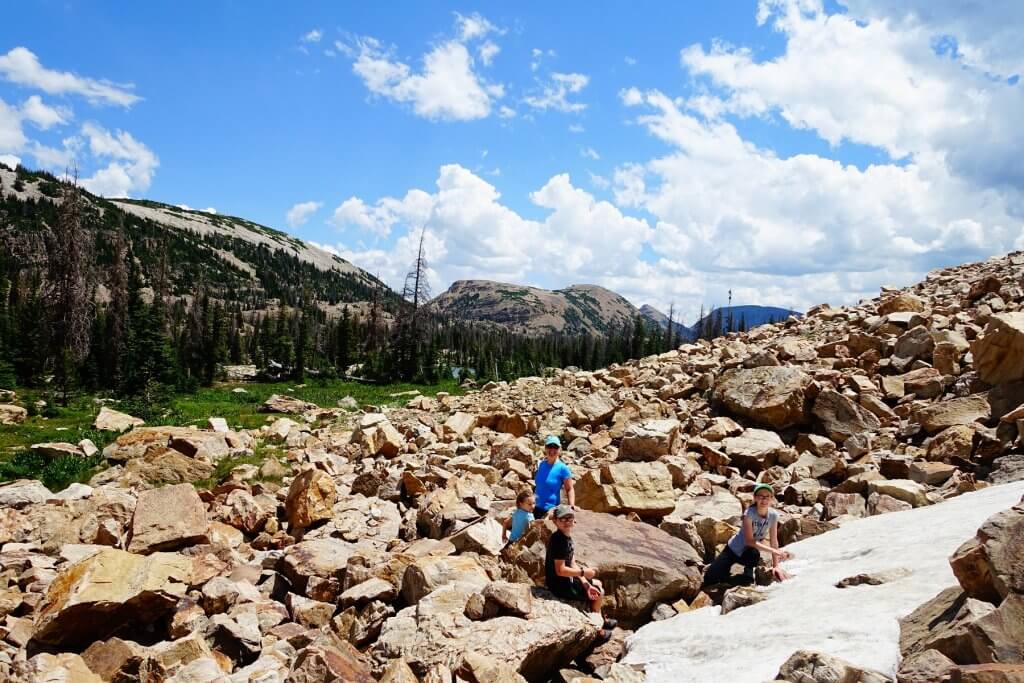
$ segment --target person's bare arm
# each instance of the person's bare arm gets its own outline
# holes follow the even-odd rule
[[[787,555],[781,559],[788,559],[789,553],[778,549],[777,532],[777,525],[773,525],[771,529],[772,542],[768,543],[754,540],[752,521],[744,515],[742,526],[745,546],[754,548],[771,554],[773,558],[773,566],[777,565],[781,555]]]
[[[574,478],[570,477],[563,481],[563,487],[566,492],[567,500],[569,506],[575,508]]]
[[[580,578],[584,584],[588,584],[588,579],[594,578],[596,571],[592,568],[582,568],[578,566],[568,564],[563,560],[557,558],[554,562],[556,574],[563,577],[576,578]]]

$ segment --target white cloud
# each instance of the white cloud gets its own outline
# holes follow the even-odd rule
[[[7,104],[0,98],[0,152],[17,152],[23,149],[27,141],[22,128],[22,116],[19,110]]]
[[[568,130],[572,133],[579,134],[585,132],[585,128],[582,125],[575,123],[568,125]]]
[[[533,48],[531,51],[531,58],[530,67],[531,71],[537,71],[545,59],[555,57],[557,53],[552,49],[544,50],[537,48]]]
[[[627,66],[635,66],[638,62],[638,60],[630,56],[625,56],[624,61]]]
[[[218,214],[216,208],[212,207],[208,207],[204,209],[195,209],[190,206],[186,204],[177,204],[178,207],[185,210],[202,212],[203,213]]]
[[[456,25],[459,38],[462,42],[470,42],[477,39],[482,38],[492,32],[499,33],[504,33],[477,12],[467,16],[464,16],[456,12]]]
[[[0,55],[0,77],[17,84],[38,89],[49,94],[75,94],[83,96],[91,102],[99,104],[110,104],[128,107],[139,101],[140,97],[131,92],[133,85],[117,84],[104,80],[97,80],[79,76],[70,72],[61,72],[45,68],[39,61],[36,55],[25,47],[15,47],[4,55]]]
[[[1020,26],[1024,24],[1024,4],[1013,1],[976,3],[968,7],[955,0],[904,0],[894,3],[884,0],[839,0],[853,15],[863,20],[883,20],[901,28],[924,27],[932,36],[941,37],[950,36],[956,39],[958,52],[967,64],[998,75],[1008,76],[1024,73],[1024,53],[1021,49]]]
[[[650,248],[667,264],[675,264],[678,272],[704,279],[704,303],[725,303],[720,294],[732,286],[740,303],[770,303],[803,309],[822,300],[847,302],[876,293],[878,285],[895,281],[907,283],[936,266],[973,260],[1013,248],[1024,227],[1009,198],[992,189],[980,191],[952,173],[940,156],[919,156],[907,164],[876,164],[864,170],[808,153],[782,158],[743,139],[733,124],[719,120],[699,120],[657,90],[639,94],[646,111],[637,121],[672,148],[666,156],[615,170],[616,201],[622,206],[644,209],[657,218]]]
[[[635,87],[631,87],[620,91],[619,95],[621,100],[626,106],[635,106],[643,102],[643,97],[641,91]]]
[[[515,110],[505,105],[501,105],[498,111],[499,118],[506,119],[514,118],[517,114]]]
[[[300,39],[302,43],[319,43],[323,37],[323,33],[321,29],[316,28],[311,30],[307,33],[303,35]]]
[[[478,47],[478,54],[482,63],[486,66],[490,66],[494,58],[500,51],[500,46],[493,42],[488,40]]]
[[[9,154],[0,154],[0,163],[1,163],[7,166],[12,170],[17,168],[17,166],[21,164],[21,159],[17,156]]]
[[[611,182],[605,177],[592,172],[588,172],[591,185],[600,190],[608,190],[611,186]]]
[[[112,133],[95,123],[87,122],[82,126],[81,133],[87,139],[90,152],[99,159],[111,159],[107,166],[99,170],[90,177],[82,180],[82,185],[91,192],[106,196],[125,196],[134,191],[145,191],[149,187],[154,172],[159,165],[159,160],[151,150],[128,133],[120,130]]]
[[[425,227],[429,236],[427,254],[432,267],[432,286],[439,292],[456,279],[479,278],[561,287],[576,282],[591,282],[632,275],[643,243],[652,236],[647,221],[627,216],[609,202],[596,200],[591,194],[573,186],[567,174],[556,175],[530,196],[531,203],[548,212],[544,220],[529,220],[504,204],[496,187],[464,167],[454,164],[441,167],[434,194],[412,189],[403,199],[383,198],[370,205],[355,197],[339,206],[347,225],[361,228],[362,235],[400,231],[394,245],[388,248],[373,245],[356,249],[335,248],[345,258],[378,273],[390,283],[399,284],[413,256],[419,232]]]
[[[339,48],[354,59],[353,70],[373,94],[401,103],[410,104],[417,115],[433,121],[466,121],[489,117],[495,102],[504,96],[504,86],[499,83],[491,83],[476,72],[474,59],[467,44],[497,29],[477,13],[466,17],[456,14],[458,38],[441,42],[424,55],[422,68],[418,72],[395,57],[393,49],[386,48],[373,37],[356,38],[353,45],[338,44]],[[479,48],[481,60],[486,66],[497,53],[498,46],[489,41]]]
[[[591,147],[585,147],[581,149],[581,156],[588,159],[596,161],[601,158],[598,152]]]
[[[308,201],[294,204],[288,211],[286,215],[286,222],[288,226],[294,229],[299,227],[305,224],[313,214],[323,206],[323,202],[312,201]]]
[[[583,103],[569,101],[569,95],[580,93],[589,83],[589,77],[579,73],[555,73],[551,74],[549,81],[542,85],[539,92],[526,97],[522,100],[532,108],[544,111],[550,109],[567,113],[577,113],[583,111],[587,105]]]
[[[65,107],[51,107],[43,102],[38,95],[31,95],[21,106],[22,117],[42,130],[46,130],[56,125],[65,125],[72,116],[70,110]]]

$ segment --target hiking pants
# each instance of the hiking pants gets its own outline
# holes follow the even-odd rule
[[[703,582],[708,585],[726,582],[730,576],[730,572],[734,564],[739,563],[752,571],[760,563],[760,553],[755,547],[746,547],[742,555],[738,555],[727,545],[707,569]]]

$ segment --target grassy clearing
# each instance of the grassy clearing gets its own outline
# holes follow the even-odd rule
[[[144,405],[131,401],[125,401],[110,407],[147,419],[150,425],[204,426],[208,417],[223,417],[232,428],[257,428],[277,415],[258,412],[262,403],[273,394],[284,394],[328,408],[337,406],[339,400],[351,395],[361,406],[398,406],[408,401],[411,392],[432,396],[441,391],[456,394],[461,392],[454,381],[433,385],[396,384],[373,385],[337,380],[310,379],[303,385],[288,382],[223,384],[199,390],[192,394],[171,396],[161,405]],[[0,482],[22,478],[39,479],[52,490],[59,490],[76,481],[86,481],[105,465],[100,457],[47,459],[29,450],[32,444],[57,441],[76,443],[88,437],[101,449],[116,438],[117,434],[95,430],[91,426],[100,407],[93,396],[78,396],[66,407],[50,407],[46,415],[34,415],[20,425],[0,427]],[[268,452],[259,447],[253,454],[221,461],[211,479],[196,486],[211,487],[227,476],[234,467],[243,464],[260,465],[268,456]],[[35,391],[18,391],[17,404],[26,405],[40,397]],[[235,388],[244,388],[245,393],[234,393]]]

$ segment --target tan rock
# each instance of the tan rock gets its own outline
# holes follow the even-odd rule
[[[727,455],[736,462],[737,466],[756,471],[760,471],[773,466],[787,448],[776,432],[761,429],[747,428],[739,436],[729,437],[722,441],[722,447]]]
[[[585,651],[596,637],[597,629],[587,616],[572,606],[553,599],[534,599],[530,619],[502,616],[484,621],[472,621],[463,616],[467,601],[475,591],[473,587],[450,584],[436,591],[415,606],[405,608],[384,623],[380,636],[371,649],[375,662],[403,658],[416,673],[423,674],[438,667],[457,668],[469,651],[508,665],[528,680],[543,680]]]
[[[857,666],[838,657],[815,651],[802,650],[794,653],[780,668],[776,678],[793,683],[821,683],[825,681],[839,683],[888,683],[891,679],[883,673]]]
[[[260,412],[295,414],[301,414],[311,410],[316,410],[320,407],[313,403],[303,401],[287,395],[272,394],[260,407]]]
[[[286,683],[334,683],[338,681],[349,683],[373,683],[374,679],[368,663],[362,654],[346,641],[335,640],[331,645],[317,642],[300,650],[293,663],[286,679]]]
[[[862,517],[866,515],[866,502],[864,497],[855,493],[845,493],[831,492],[826,495],[824,502],[825,512],[826,519],[833,519],[840,516],[845,515],[856,517]]]
[[[1024,679],[1024,664],[1011,664],[996,663],[992,664],[967,665],[955,667],[952,671],[949,679],[950,683],[1021,683]]]
[[[970,396],[941,401],[918,407],[912,413],[912,418],[917,422],[929,433],[934,434],[956,425],[970,425],[978,421],[985,421],[989,419],[991,412],[990,407],[985,394],[975,394]]]
[[[916,507],[928,505],[927,490],[922,484],[911,480],[877,480],[868,482],[868,494],[874,494],[887,495]]]
[[[616,409],[616,404],[610,397],[601,393],[592,393],[570,407],[568,415],[571,423],[577,427],[587,424],[594,426],[602,424],[612,417]]]
[[[939,462],[913,462],[909,468],[909,478],[913,481],[923,484],[935,486],[941,485],[951,477],[957,470],[956,466]]]
[[[664,419],[660,420],[650,420],[637,424],[630,425],[626,430],[619,447],[619,459],[627,461],[648,461],[657,460],[663,456],[675,452],[680,445],[680,436],[681,424],[677,419]]]
[[[973,342],[970,349],[974,359],[974,366],[983,382],[996,385],[1024,379],[1024,312],[1000,313],[990,316],[983,335]]]
[[[990,517],[979,529],[976,536],[959,547],[949,560],[954,573],[966,593],[972,597],[998,604],[1004,598],[1013,592],[1024,594],[1024,504],[1020,504]]]
[[[522,677],[512,665],[475,652],[466,652],[462,664],[457,671],[458,675],[474,683],[527,683],[526,679]]]
[[[901,292],[887,299],[880,304],[877,309],[879,315],[886,315],[897,312],[924,312],[926,309],[926,304],[924,300],[917,296],[909,293]]]
[[[73,653],[61,653],[57,654],[41,653],[34,656],[27,662],[26,671],[30,681],[42,683],[101,683],[105,680],[89,669],[82,657]]]
[[[53,497],[53,493],[37,480],[28,480],[21,479],[8,482],[0,483],[0,508],[7,508],[14,509],[45,502]]]
[[[351,442],[363,446],[370,455],[382,455],[388,458],[394,458],[404,449],[405,441],[401,434],[383,414],[377,413],[370,413],[362,417],[359,424],[351,437]]]
[[[227,440],[233,433],[225,434],[196,429],[190,427],[160,426],[158,427],[138,427],[127,433],[120,436],[103,450],[103,456],[109,460],[123,461],[144,456],[153,447],[170,447],[191,458],[205,459],[214,462],[231,453],[232,449]]]
[[[476,416],[465,412],[455,412],[445,422],[443,426],[443,432],[447,435],[452,436],[461,440],[466,438],[472,430],[477,425],[477,420]]]
[[[735,414],[776,429],[781,429],[804,423],[808,418],[809,391],[813,380],[809,375],[795,368],[784,366],[779,367],[739,368],[728,370],[716,381],[713,399]]]
[[[949,683],[952,671],[956,668],[956,664],[946,656],[936,650],[926,650],[904,658],[901,662],[897,677],[898,683]]]
[[[927,447],[927,459],[933,461],[946,461],[956,457],[970,460],[973,450],[973,444],[975,433],[975,428],[968,425],[954,425],[945,429],[930,440]]]
[[[304,540],[285,549],[282,561],[282,572],[297,590],[304,592],[311,577],[343,579],[349,559],[357,552],[356,545],[334,538]]]
[[[0,404],[0,425],[15,425],[22,424],[27,417],[27,410],[19,406],[8,404]]]
[[[971,622],[967,627],[972,640],[972,646],[978,663],[1024,663],[1024,595],[1017,593],[1008,594],[995,610]]]
[[[125,432],[135,427],[141,426],[145,424],[144,420],[132,416],[103,406],[100,410],[95,419],[93,424],[94,428],[103,431]]]
[[[504,544],[502,538],[502,526],[497,520],[491,517],[486,517],[478,522],[472,524],[450,537],[449,539],[459,552],[473,552],[484,555],[497,556],[500,552]]]
[[[286,515],[292,528],[303,529],[323,520],[330,519],[333,514],[333,508],[337,500],[337,490],[333,479],[322,470],[310,469],[295,478],[290,486],[285,504]]]
[[[390,659],[378,683],[421,683],[404,659]]]
[[[83,647],[129,625],[148,626],[171,614],[177,601],[184,596],[191,567],[189,559],[181,555],[169,553],[157,553],[147,556],[137,555],[114,549],[105,549],[69,566],[60,572],[47,589],[46,595],[35,616],[34,643],[57,647]]]
[[[128,546],[129,552],[147,554],[157,551],[171,550],[206,541],[209,527],[205,506],[192,484],[179,484],[141,492],[138,497],[131,525],[131,539]]]
[[[632,512],[641,516],[656,517],[671,513],[675,507],[675,495],[672,484],[672,477],[667,467],[661,462],[644,462],[640,463],[615,463],[603,466],[600,470],[590,470],[575,483],[576,505],[597,512],[624,513]]]
[[[462,555],[457,556],[441,557],[431,556],[419,558],[407,567],[402,579],[401,593],[406,602],[413,605],[438,588],[450,583],[458,582],[464,585],[472,585],[482,588],[491,580],[475,555]]]
[[[842,394],[831,389],[827,389],[820,392],[814,403],[813,414],[820,420],[827,435],[836,442],[841,443],[851,436],[864,432],[877,430],[881,425],[876,416],[858,405]]]

